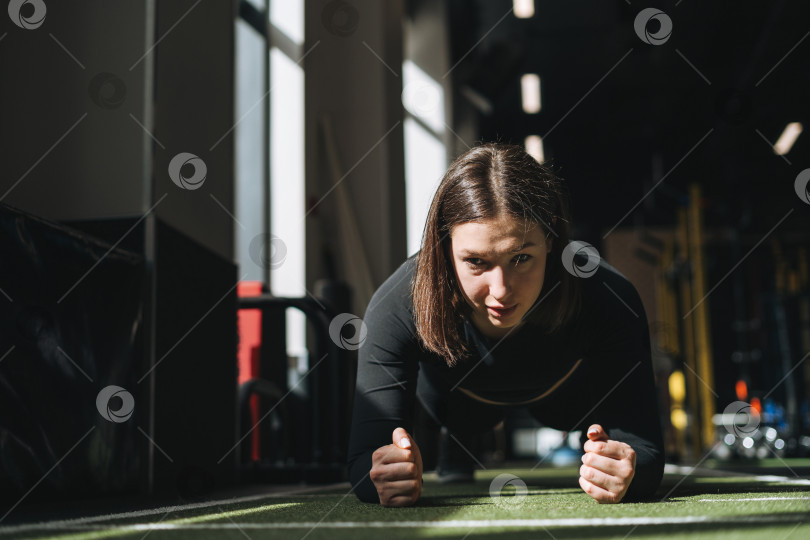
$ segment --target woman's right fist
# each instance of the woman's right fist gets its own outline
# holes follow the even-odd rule
[[[412,505],[420,498],[422,487],[422,478],[423,468],[421,454],[415,440],[402,428],[398,427],[393,431],[392,436],[393,443],[379,448],[372,454],[372,467],[370,473],[370,477],[378,492],[381,505],[387,507],[399,507]]]

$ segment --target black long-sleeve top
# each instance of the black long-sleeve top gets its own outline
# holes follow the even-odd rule
[[[636,472],[624,500],[648,497],[660,486],[664,463],[663,444],[652,370],[648,325],[640,297],[631,282],[603,260],[594,275],[580,279],[582,303],[579,317],[560,331],[549,336],[527,322],[503,340],[486,337],[468,320],[464,322],[466,339],[475,351],[474,357],[449,368],[442,358],[419,346],[413,320],[411,285],[415,267],[415,255],[406,260],[375,292],[363,317],[368,333],[360,349],[348,455],[349,478],[355,493],[362,502],[379,503],[378,493],[369,476],[374,450],[391,443],[391,434],[397,426],[410,432],[419,365],[425,361],[437,367],[445,379],[471,397],[494,405],[527,406],[545,426],[566,431],[585,429],[592,423],[601,424],[611,439],[627,443],[637,452]],[[555,284],[546,282],[541,297]]]

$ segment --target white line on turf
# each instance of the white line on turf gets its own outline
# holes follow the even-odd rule
[[[737,498],[715,499],[701,499],[697,502],[728,502],[751,501],[771,501],[794,500],[810,500],[810,497],[762,497],[758,498]]]
[[[772,476],[754,476],[753,479],[764,482],[778,482],[794,484],[799,485],[810,485],[810,479],[792,478],[780,476]]]
[[[14,526],[0,527],[0,535],[40,528],[44,525],[48,526],[52,525],[56,528],[71,528],[75,525],[80,525],[100,521],[130,519],[211,507],[287,497],[311,497],[320,492],[339,489],[345,489],[351,486],[348,482],[337,483],[337,484],[309,487],[294,488],[290,490],[208,501],[178,505],[171,505],[142,510],[99,515],[34,524],[22,524]],[[340,492],[335,495],[343,494]]]
[[[666,464],[664,471],[667,474],[679,474],[690,475],[696,471],[700,476],[711,477],[728,477],[747,478],[755,481],[766,482],[776,482],[794,485],[810,485],[810,479],[794,478],[785,476],[767,475],[753,475],[745,473],[713,469],[708,468],[680,466],[672,464]]]
[[[0,527],[0,536],[32,530],[50,530],[109,529],[110,525],[87,525],[94,522],[129,519],[210,507],[293,496],[300,497],[312,497],[321,491],[339,490],[350,486],[347,482],[329,485],[297,488],[288,491],[260,494],[181,505],[156,507],[151,509],[100,515],[41,523],[15,525]],[[705,468],[696,468],[667,464],[664,472],[668,474],[690,474],[696,471],[707,476],[745,477],[756,481],[769,482],[778,482],[795,485],[810,485],[810,480],[792,478],[781,476],[758,476],[742,473]],[[283,528],[308,528],[314,524],[304,523],[273,524],[273,526]],[[133,525],[130,527],[148,528],[153,527],[176,528],[185,526],[170,524],[145,524]],[[451,523],[449,522],[425,522],[425,524],[412,526],[428,526],[445,527],[436,523]],[[329,527],[355,526],[332,522]],[[375,527],[374,522],[367,524],[360,522],[356,526]],[[697,522],[705,522],[704,518],[698,517],[685,519],[693,519]],[[552,523],[548,525],[537,526],[577,526]],[[633,522],[629,525],[643,525],[644,523]],[[202,525],[194,525],[193,528],[207,527]],[[242,525],[253,529],[253,524]],[[729,499],[729,501],[737,501],[745,499]],[[736,517],[730,521],[739,521]],[[588,526],[587,522],[581,525]],[[326,525],[322,523],[318,527]]]
[[[77,525],[62,530],[87,530],[92,531],[113,529],[119,532],[163,530],[214,530],[247,529],[253,530],[296,529],[310,528],[314,527],[335,529],[358,528],[376,529],[381,528],[438,528],[442,529],[461,528],[478,528],[482,529],[499,528],[554,527],[650,526],[698,524],[767,524],[777,523],[790,524],[795,523],[796,518],[794,514],[781,516],[776,514],[763,516],[726,516],[722,517],[700,516],[654,517],[533,519],[467,520],[390,521],[312,522],[283,522],[209,523],[205,524],[189,523],[154,523],[113,526],[95,524]],[[37,530],[52,530],[57,529],[46,522],[36,527]],[[8,529],[0,531],[5,533]]]

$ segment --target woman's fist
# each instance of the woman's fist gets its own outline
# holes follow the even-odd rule
[[[387,507],[397,507],[413,505],[420,498],[422,487],[422,478],[423,468],[421,455],[417,444],[404,428],[397,427],[392,434],[393,443],[379,448],[372,454],[372,467],[370,473],[370,477],[377,490],[381,505]]]
[[[599,503],[619,503],[625,495],[634,476],[636,463],[636,453],[628,444],[609,439],[601,425],[593,424],[586,433],[589,439],[584,446],[585,453],[582,459],[579,482],[582,489]]]

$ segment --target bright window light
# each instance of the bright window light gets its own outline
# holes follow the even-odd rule
[[[774,152],[778,155],[785,155],[790,151],[797,138],[803,130],[802,124],[798,122],[793,122],[788,124],[774,146]]]
[[[538,74],[528,73],[521,76],[522,106],[524,111],[528,114],[533,114],[539,112],[541,108],[540,79]]]
[[[264,202],[267,198],[263,166],[264,134],[262,106],[253,106],[260,101],[265,91],[264,84],[265,73],[262,60],[266,46],[265,39],[240,18],[236,20],[236,51],[237,73],[235,117],[243,120],[235,126],[236,177],[235,214],[243,227],[236,227],[237,260],[242,274],[247,273],[246,280],[255,281],[266,281],[266,270],[251,259],[250,244],[254,237],[265,231],[264,220]]]
[[[409,113],[418,118],[433,130],[435,134],[443,135],[445,126],[444,111],[444,96],[441,84],[431,77],[411,60],[406,60],[403,64],[403,83],[402,102],[405,108]]]
[[[302,297],[306,295],[305,283],[306,253],[304,214],[305,208],[305,159],[304,148],[305,136],[304,85],[305,81],[303,68],[273,46],[270,59],[271,81],[285,81],[274,86],[269,96],[271,128],[270,161],[271,166],[270,193],[271,220],[270,229],[275,236],[279,237],[287,251],[282,263],[270,264],[270,278],[271,292],[278,296]],[[298,359],[298,372],[306,370],[306,318],[302,312],[290,309],[286,313],[287,354]]]
[[[533,16],[535,12],[534,7],[534,0],[513,0],[514,15],[518,18],[529,18]]]
[[[525,146],[526,152],[537,160],[538,162],[542,163],[544,160],[544,152],[542,138],[537,135],[528,135],[525,140]]]
[[[281,3],[281,1],[270,2],[271,9],[270,17],[271,23],[281,30],[284,34],[294,42],[299,45],[303,44],[304,40],[304,0],[286,0]],[[260,9],[265,9],[262,5]]]
[[[406,116],[404,123],[406,201],[407,253],[409,257],[421,248],[422,235],[430,204],[439,182],[447,166],[446,150],[440,138],[414,119]]]

